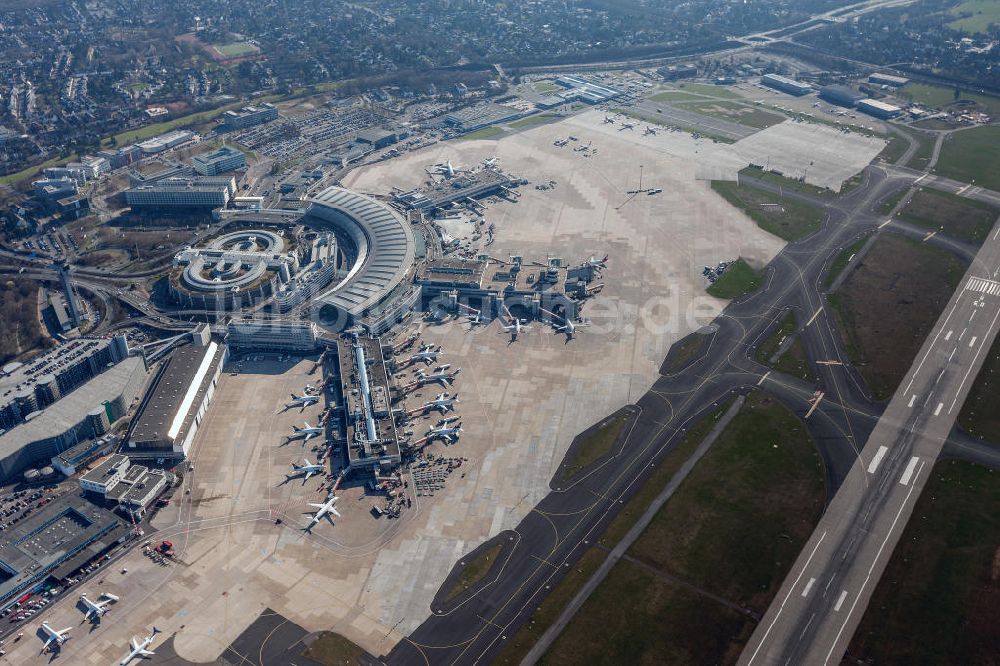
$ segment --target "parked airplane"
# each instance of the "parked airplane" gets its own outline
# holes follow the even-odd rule
[[[71,627],[66,628],[58,631],[52,628],[47,622],[43,622],[41,626],[48,638],[45,643],[43,650],[48,650],[53,642],[58,647],[62,646],[70,638],[69,633],[71,631]]]
[[[459,437],[459,433],[462,432],[461,423],[459,423],[455,426],[449,427],[433,428],[429,430],[426,435],[426,439],[429,441],[435,439],[442,439],[450,444],[457,440]]]
[[[436,382],[446,387],[453,383],[454,377],[460,369],[452,373],[448,374],[444,372],[439,372],[428,374],[421,369],[419,369],[416,374],[419,382],[426,383]]]
[[[565,333],[567,341],[572,339],[577,327],[586,327],[591,324],[585,322],[575,323],[568,317],[558,315],[545,309],[540,309],[552,318],[551,323],[555,331]],[[555,323],[557,319],[563,323]]]
[[[626,129],[630,130],[634,129],[635,125],[635,123],[627,123],[627,122],[622,124],[622,125],[619,129],[619,131],[626,130]]]
[[[612,124],[616,121],[615,120],[614,118],[609,116],[605,116],[603,122],[607,124]]]
[[[130,652],[119,662],[119,666],[126,666],[131,661],[136,658],[148,658],[156,653],[148,649],[157,633],[162,633],[159,629],[154,626],[151,633],[141,642],[137,641],[134,637],[130,640]]]
[[[313,437],[321,435],[324,429],[320,426],[312,427],[308,422],[304,422],[304,428],[300,428],[293,425],[292,428],[294,432],[294,436],[301,437],[305,442]]]
[[[432,362],[437,360],[438,355],[440,354],[440,350],[432,350],[430,345],[425,345],[421,350],[409,357],[408,362],[412,364],[418,362],[422,362],[428,365]]]
[[[449,159],[447,162],[433,165],[435,172],[444,176],[449,179],[455,176],[456,171]]]
[[[466,305],[459,303],[457,304],[459,309],[464,312],[469,319],[470,324],[474,326],[483,323],[481,316],[481,311]]]
[[[460,416],[456,415],[440,419],[436,424],[436,427],[441,427],[449,425],[449,424],[459,420]]]
[[[652,127],[646,125],[643,135],[656,135],[656,129]]]
[[[286,409],[297,407],[304,409],[305,407],[319,402],[320,398],[319,396],[306,393],[300,396],[296,396],[293,392],[291,395],[292,401],[285,405]]]
[[[446,392],[445,392],[438,395],[434,400],[426,402],[423,406],[424,411],[437,410],[443,414],[450,410],[454,410],[454,404],[458,402],[458,394],[451,396]]]
[[[339,498],[331,493],[327,497],[323,504],[309,503],[308,505],[317,509],[305,531],[308,532],[325,517],[333,524],[333,520],[329,517],[331,513],[339,518],[342,515],[333,507]]]
[[[80,598],[87,610],[84,616],[88,619],[96,619],[102,617],[109,611],[108,606],[113,602],[117,602],[120,598],[107,592],[100,594],[97,602],[91,601],[88,597],[86,593],[81,594]]]
[[[523,331],[530,330],[530,327],[517,318],[513,317],[509,310],[504,305],[504,310],[511,323],[507,325],[502,325],[503,330],[511,334],[511,342],[515,342],[519,334]]]
[[[609,256],[607,253],[604,258],[600,259],[596,259],[593,255],[585,263],[590,266],[599,269],[603,269],[607,267],[607,263]]]
[[[325,468],[323,464],[320,463],[316,464],[311,463],[307,458],[303,458],[303,465],[296,465],[293,461],[292,466],[294,471],[290,474],[286,474],[287,481],[300,476],[304,475],[303,484],[313,475],[323,473]]]

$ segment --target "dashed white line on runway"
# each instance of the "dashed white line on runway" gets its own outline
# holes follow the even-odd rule
[[[873,457],[868,467],[868,473],[874,474],[878,467],[881,461],[889,448],[883,445],[879,447],[879,448]]]

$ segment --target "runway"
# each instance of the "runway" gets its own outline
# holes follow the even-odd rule
[[[963,403],[997,333],[1000,312],[1000,230],[999,226],[983,245],[889,405],[778,594],[741,657],[740,664],[839,663],[920,494],[954,424]]]

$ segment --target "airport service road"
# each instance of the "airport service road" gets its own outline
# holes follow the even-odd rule
[[[887,166],[886,170],[891,176],[914,177],[913,186],[927,187],[1000,207],[1000,192],[940,176],[930,175],[904,167],[892,166]]]
[[[916,358],[910,370],[868,440],[860,456],[789,573],[779,593],[742,654],[740,664],[839,664],[875,587],[908,520],[923,487],[997,333],[1000,310],[1000,224],[982,248]]]

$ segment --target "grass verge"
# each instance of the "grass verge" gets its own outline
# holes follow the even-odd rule
[[[544,123],[559,117],[559,114],[553,113],[542,113],[519,119],[508,123],[508,126],[512,128],[522,128]]]
[[[702,100],[679,104],[678,108],[694,111],[700,114],[724,120],[759,129],[764,129],[778,124],[786,120],[785,116],[763,110],[743,103],[728,101]]]
[[[939,231],[948,236],[977,245],[981,245],[997,220],[998,210],[987,203],[964,198],[950,193],[920,188],[898,214],[899,218],[930,230]]]
[[[712,180],[711,187],[732,205],[741,210],[761,228],[787,241],[794,241],[815,232],[820,226],[825,216],[824,212],[816,206],[749,186],[740,186],[737,182]]]
[[[860,663],[889,664],[993,664],[1000,653],[1000,632],[996,631],[1000,596],[998,553],[1000,549],[1000,487],[995,470],[964,461],[944,461],[934,465],[927,483],[848,648],[848,656]]]
[[[843,271],[868,240],[868,236],[864,236],[856,241],[851,245],[843,249],[832,262],[828,271],[825,277],[825,285],[827,289],[833,284]]]
[[[467,559],[463,569],[446,596],[445,601],[450,601],[469,588],[481,581],[490,571],[503,547],[503,543],[498,543],[471,559]]]
[[[880,235],[837,293],[828,296],[829,303],[834,307],[849,356],[864,378],[876,399],[889,399],[910,367],[923,342],[947,303],[966,269],[965,264],[948,252],[899,235],[889,233]]]
[[[691,361],[699,356],[712,337],[711,335],[705,335],[697,333],[691,333],[678,342],[670,350],[660,369],[661,374],[669,374],[678,372],[685,368]]]
[[[832,198],[838,195],[832,190],[815,186],[780,174],[764,170],[760,168],[748,166],[740,171],[739,175],[749,177],[787,189],[823,198]]]
[[[573,445],[570,450],[569,455],[562,470],[562,478],[565,482],[582,470],[588,467],[601,457],[608,453],[621,434],[628,419],[628,414],[621,414],[606,420],[580,442]]]
[[[758,348],[755,354],[756,361],[782,372],[809,381],[815,381],[815,377],[809,364],[807,355],[803,344],[796,334],[798,326],[794,311],[788,311],[783,318],[780,325]],[[784,340],[790,336],[794,336],[793,340],[773,364],[769,361],[777,352]]]
[[[303,652],[303,656],[324,666],[352,666],[361,663],[361,658],[367,653],[362,648],[340,635],[329,631],[320,632],[319,637]]]
[[[459,139],[466,140],[487,139],[504,133],[503,129],[497,126],[490,126],[462,135]]]
[[[968,433],[980,439],[1000,444],[1000,336],[994,342],[974,382],[958,416],[958,425]]]
[[[761,392],[751,393],[744,407],[622,560],[579,611],[545,656],[545,664],[696,663],[726,663],[734,661],[755,626],[747,610],[764,611],[821,514],[825,497],[824,476],[819,456],[803,424],[794,414]]]
[[[994,190],[1000,189],[1000,126],[990,125],[958,131],[950,135],[944,141],[938,161],[934,173],[967,183],[973,183]]]
[[[731,299],[750,293],[759,288],[762,282],[762,276],[747,264],[743,259],[739,258],[729,266],[719,278],[706,289],[707,293],[718,298]]]

